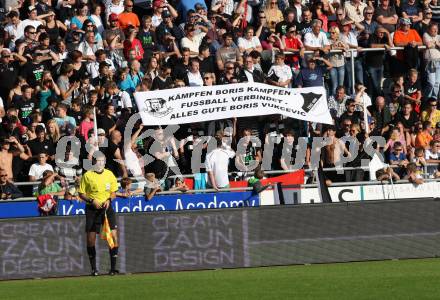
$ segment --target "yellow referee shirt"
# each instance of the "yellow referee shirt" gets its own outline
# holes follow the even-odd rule
[[[86,195],[93,200],[97,200],[100,204],[105,202],[106,200],[110,198],[111,193],[118,191],[118,186],[117,179],[111,171],[104,169],[104,171],[100,174],[93,171],[88,171],[82,176],[81,181],[79,188],[79,192]]]

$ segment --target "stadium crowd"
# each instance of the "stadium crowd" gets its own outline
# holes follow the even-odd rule
[[[227,187],[232,178],[225,175],[228,171],[244,170],[255,161],[261,162],[265,145],[276,144],[270,168],[274,170],[289,169],[294,164],[297,143],[302,137],[329,136],[333,142],[322,150],[323,167],[334,167],[344,154],[349,156],[348,147],[339,138],[346,136],[356,137],[361,145],[370,136],[384,136],[387,144],[381,149],[390,165],[395,165],[393,176],[420,181],[422,173],[431,177],[438,177],[438,165],[440,161],[440,113],[438,101],[440,85],[440,37],[437,23],[440,19],[440,4],[435,0],[324,1],[290,0],[212,0],[142,1],[135,5],[132,0],[4,0],[0,35],[0,114],[2,125],[0,129],[0,178],[0,186],[19,181],[39,181],[52,186],[55,178],[76,178],[82,174],[83,160],[91,157],[95,149],[104,152],[107,158],[107,167],[119,177],[144,177],[153,182],[163,178],[166,167],[178,166],[184,174],[208,172],[208,186],[216,188]],[[241,82],[261,82],[280,87],[292,88],[322,86],[327,90],[329,110],[336,125],[330,126],[286,118],[279,115],[214,121],[208,123],[183,125],[171,138],[163,128],[154,128],[153,138],[139,138],[147,128],[137,122],[129,143],[124,146],[123,133],[128,120],[137,111],[133,93],[139,91],[229,84]],[[368,178],[362,169],[340,173],[330,172],[326,175],[333,181],[360,181]],[[191,166],[192,152],[199,146],[206,164],[202,170],[194,171]],[[170,183],[159,182],[148,194],[164,189],[187,190],[181,179]],[[218,148],[207,152],[206,142],[200,136],[215,136]],[[366,154],[362,146],[359,155],[346,166],[358,167]],[[154,156],[144,169],[138,160],[147,152]],[[65,144],[57,143],[63,136],[76,137],[75,142]],[[98,122],[97,141],[93,133],[95,108]],[[305,154],[305,165],[310,164],[310,150]],[[57,147],[65,150],[62,156],[55,156]],[[263,145],[252,142],[252,137],[258,137]],[[54,186],[49,192],[60,193],[61,189]],[[2,188],[1,198],[8,198],[12,193],[4,193]],[[125,187],[132,183],[124,180]]]

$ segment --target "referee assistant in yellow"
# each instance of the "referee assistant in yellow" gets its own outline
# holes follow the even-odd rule
[[[99,274],[96,265],[96,250],[95,248],[96,236],[99,232],[104,221],[105,213],[107,216],[116,247],[109,249],[111,266],[109,275],[115,275],[120,272],[116,268],[116,262],[118,254],[118,250],[117,229],[115,213],[111,205],[111,201],[115,196],[118,186],[117,180],[114,174],[109,170],[105,169],[106,157],[100,152],[95,159],[94,169],[86,172],[82,177],[79,189],[79,197],[86,202],[86,210],[85,208],[86,218],[87,250],[92,270],[91,276],[98,276]]]

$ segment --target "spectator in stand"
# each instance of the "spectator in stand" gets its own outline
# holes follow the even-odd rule
[[[233,35],[230,33],[225,33],[223,36],[224,44],[217,50],[216,55],[216,60],[218,69],[222,71],[224,70],[224,66],[226,62],[231,62],[233,63],[238,62],[239,65],[242,65],[243,63],[242,57],[238,48],[234,48],[233,45]]]
[[[196,58],[192,58],[190,62],[190,68],[184,80],[187,87],[188,86],[203,86],[203,80],[202,75],[199,70],[200,66],[199,60]]]
[[[406,172],[407,174],[404,179],[406,179],[411,183],[415,184],[416,186],[424,183],[423,177],[420,173],[417,168],[417,165],[414,163],[408,163],[406,168]]]
[[[82,3],[77,7],[76,12],[76,16],[73,17],[70,21],[70,27],[73,29],[80,29],[83,27],[83,23],[87,20],[91,20],[88,14],[89,12],[89,10],[87,4]]]
[[[396,28],[395,28],[398,21],[398,16],[394,7],[390,5],[390,0],[381,0],[380,5],[376,8],[374,18],[378,23],[379,24],[383,26],[387,31],[391,33],[395,31]]]
[[[367,4],[366,4],[360,0],[352,0],[344,3],[345,12],[346,18],[354,23],[361,23],[364,19],[364,11],[367,7]]]
[[[395,170],[397,174],[402,178],[405,173],[405,169],[409,162],[404,152],[405,148],[402,144],[401,142],[397,141],[393,144],[392,151],[390,151],[389,158],[389,162],[391,166],[397,166],[399,167]]]
[[[49,158],[48,154],[45,152],[41,152],[38,156],[38,161],[35,163],[31,165],[29,172],[29,181],[37,181],[42,179],[43,177],[43,173],[47,170],[52,171],[53,173],[53,169],[51,165],[46,162]]]
[[[49,160],[53,161],[55,157],[55,152],[56,148],[54,143],[49,139],[47,137],[45,129],[42,125],[37,125],[35,129],[36,138],[28,141],[27,146],[29,149],[29,153],[31,157],[36,162],[40,153],[45,153],[49,156]]]
[[[186,24],[185,26],[185,30],[186,34],[184,38],[182,38],[181,43],[181,47],[184,48],[188,48],[190,51],[190,56],[193,57],[197,56],[199,52],[199,48],[202,42],[203,37],[207,34],[203,32],[196,34],[196,27],[192,24]]]
[[[223,134],[217,133],[215,137],[216,144],[216,148],[207,154],[206,159],[206,170],[208,174],[208,186],[218,191],[223,188],[229,188],[228,168],[229,164],[229,160],[235,156],[235,152],[228,150],[228,151],[223,148]]]
[[[138,16],[134,13],[132,12],[133,8],[133,1],[129,0],[125,0],[124,3],[124,11],[120,14],[118,16],[118,23],[120,28],[124,30],[131,26],[137,28],[141,27],[140,26],[140,22]]]
[[[142,45],[142,44],[136,37],[138,33],[138,29],[134,27],[130,26],[127,29],[127,35],[128,35],[127,39],[123,42],[124,48],[124,54],[128,62],[130,59],[130,51],[134,51],[135,54],[134,57],[137,60],[142,60],[144,55],[144,51]]]
[[[404,18],[399,18],[399,25],[398,29],[394,32],[393,42],[396,47],[405,47],[410,46],[410,48],[406,49],[406,53],[404,54],[403,50],[397,51],[397,58],[400,63],[402,73],[408,70],[408,68],[414,67],[418,67],[418,62],[417,64],[418,56],[417,47],[423,45],[422,40],[416,30],[410,28],[411,24],[410,19]]]
[[[44,195],[48,195],[57,196],[61,197],[65,195],[65,189],[61,187],[58,183],[54,182],[56,178],[63,180],[64,180],[61,176],[54,172],[50,170],[45,170],[47,171],[44,171],[41,177],[41,182],[38,186],[38,188],[36,192],[36,196]]]
[[[289,25],[286,34],[282,36],[282,42],[285,47],[286,56],[285,63],[289,65],[292,69],[296,76],[299,72],[300,66],[300,57],[304,57],[304,47],[302,42],[300,36],[297,35],[297,29],[296,25]]]
[[[57,112],[57,116],[55,119],[60,129],[61,134],[65,134],[67,130],[68,127],[70,126],[74,128],[76,127],[76,122],[74,118],[70,116],[67,115],[68,108],[69,107],[65,104],[60,103],[57,107],[56,112]]]
[[[51,140],[53,144],[56,144],[60,138],[61,136],[60,132],[59,127],[55,119],[49,119],[47,123],[47,127],[46,125],[49,140]]]
[[[438,110],[438,102],[436,98],[429,98],[427,102],[427,109],[422,112],[421,115],[421,121],[427,121],[431,122],[432,129],[436,127],[436,124],[440,122],[440,110]]]
[[[290,27],[293,26],[296,28],[299,24],[296,19],[296,14],[294,9],[290,8],[287,8],[285,12],[283,21],[277,23],[276,26],[275,33],[279,35],[279,36],[283,36],[287,34]],[[265,21],[265,15],[261,14],[260,13],[259,18],[263,18],[263,16]]]
[[[422,112],[421,111],[421,101],[422,97],[421,88],[421,84],[419,80],[418,79],[418,71],[415,69],[410,69],[408,73],[408,80],[405,81],[404,86],[403,95],[404,99],[412,102],[413,103],[414,111],[418,113]]]
[[[296,86],[299,88],[303,87],[324,86],[323,77],[326,71],[331,69],[332,65],[329,61],[322,57],[316,56],[308,59],[307,67],[301,69],[299,74],[296,79]],[[316,65],[321,62],[325,65],[325,67],[321,65]]]
[[[336,137],[336,127],[331,125],[327,127],[324,136],[330,138],[330,144],[323,147],[322,160],[323,168],[334,168],[338,165],[340,165],[341,158],[344,156],[350,156],[350,154],[346,148],[344,143]],[[335,171],[329,171],[325,173],[327,177],[331,182],[339,182],[343,180],[342,176]]]
[[[384,62],[385,52],[379,51],[370,51],[372,52],[367,52],[364,59],[365,59],[366,70],[370,77],[373,89],[373,97],[378,95],[381,89],[381,85],[383,77],[384,67]],[[390,49],[393,45],[391,37],[389,32],[385,28],[381,26],[377,26],[375,32],[372,32],[369,34],[368,45],[369,48],[385,48],[386,50]]]
[[[283,21],[283,15],[279,8],[278,9],[278,4],[277,0],[267,0],[265,10],[264,8],[264,13],[266,17],[266,19],[267,25],[272,32],[275,32],[276,24],[282,21]]]
[[[14,157],[18,157],[22,160],[26,160],[30,157],[26,152],[25,148],[20,144],[16,137],[12,136],[7,139],[0,139],[0,147],[1,145],[0,154],[0,164],[6,172],[8,176],[8,180],[13,181],[16,177],[16,170],[17,162],[13,163]]]
[[[374,8],[369,6],[367,6],[364,10],[364,17],[363,21],[359,24],[364,28],[362,30],[368,34],[370,35],[376,32],[377,26],[379,25],[373,17],[374,13]]]
[[[432,134],[432,126],[430,121],[424,121],[422,124],[422,130],[416,135],[415,146],[415,147],[425,149],[429,149],[430,145],[430,143],[433,139]]]
[[[425,150],[425,159],[427,163],[428,164],[433,165],[435,166],[428,166],[427,168],[427,172],[430,177],[439,178],[440,176],[439,165],[440,167],[440,144],[437,140],[432,140],[430,143],[430,149]]]
[[[392,119],[391,113],[389,108],[386,104],[385,98],[382,96],[378,96],[375,101],[374,105],[369,107],[370,113],[372,117],[376,120],[376,128],[381,131],[381,136],[389,130],[389,125]]]
[[[256,51],[261,52],[263,49],[261,45],[260,40],[254,35],[254,31],[253,27],[249,26],[245,29],[245,33],[244,37],[240,37],[238,40],[238,45],[240,52],[245,54],[246,55],[255,50]]]
[[[269,84],[281,87],[289,87],[292,81],[292,72],[290,67],[284,63],[285,57],[286,56],[282,53],[277,53],[275,56],[275,64],[271,66],[270,71],[269,69],[267,81]]]
[[[403,18],[407,18],[410,19],[412,24],[415,25],[423,19],[422,10],[421,11],[418,1],[416,4],[416,0],[408,0],[407,3],[403,4],[401,7],[401,13]]]
[[[427,49],[425,50],[424,54],[424,58],[426,66],[426,74],[428,82],[426,89],[427,97],[431,97],[438,98],[439,94],[440,86],[440,36],[438,33],[438,24],[433,23],[428,26],[428,30],[423,35],[423,42]]]
[[[298,33],[300,33],[303,38],[306,33],[312,32],[312,13],[308,7],[307,7],[302,10],[302,14],[301,23],[299,23],[298,28]],[[300,2],[302,1],[300,0],[299,0]],[[294,0],[296,1],[298,0]]]
[[[239,82],[257,82],[262,83],[265,81],[264,74],[260,70],[255,68],[254,65],[252,57],[249,56],[245,58],[244,66],[243,67],[240,71],[239,78]]]
[[[219,85],[223,84],[238,83],[238,77],[236,73],[236,68],[235,64],[231,62],[228,62],[225,64],[224,71],[220,76],[217,82]]]
[[[329,55],[329,60],[332,65],[332,69],[330,71],[330,76],[332,85],[331,86],[331,95],[334,96],[336,92],[337,87],[344,85],[345,71],[345,58],[343,52],[330,52]],[[338,27],[332,26],[329,31],[330,37],[329,41],[330,45],[330,50],[339,50],[344,51],[348,49],[348,47],[345,43],[340,40],[340,32]]]
[[[8,179],[8,175],[5,169],[0,169],[0,200],[11,200],[22,197],[23,193],[15,186],[13,182]]]
[[[427,32],[430,25],[430,24],[434,24],[436,22],[432,22],[432,10],[429,8],[425,8],[423,11],[423,16],[422,20],[414,25],[414,29],[416,29],[420,36],[423,38],[423,35]]]
[[[312,31],[305,34],[304,37],[304,45],[306,50],[313,51],[323,51],[324,53],[328,52],[330,48],[330,44],[325,33],[321,31],[322,26],[322,22],[320,20],[316,19],[312,21],[311,25]]]
[[[157,193],[161,191],[161,186],[159,181],[156,177],[154,173],[147,173],[145,177],[146,177],[146,183],[144,187],[144,193],[147,200],[151,200],[154,196]]]
[[[160,71],[159,75],[155,77],[152,83],[151,91],[152,90],[160,90],[169,88],[173,85],[173,81],[171,77],[171,70],[170,66],[166,65],[162,65],[160,69]]]

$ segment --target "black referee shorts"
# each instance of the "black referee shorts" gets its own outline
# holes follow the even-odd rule
[[[116,216],[114,211],[111,205],[109,207],[106,211],[103,209],[97,209],[91,205],[86,205],[85,211],[86,217],[86,232],[95,232],[99,233],[101,231],[101,227],[104,222],[105,212],[107,213],[107,216],[109,223],[111,229],[117,229]]]

